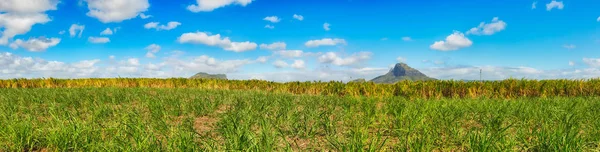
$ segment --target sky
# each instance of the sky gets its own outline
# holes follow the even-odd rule
[[[176,0],[1,0],[0,5],[0,79],[21,78],[88,78],[143,77],[158,78],[189,77],[199,72],[215,74],[226,74],[231,79],[257,79],[281,82],[298,81],[347,81],[360,78],[370,79],[388,72],[395,63],[403,62],[431,77],[439,79],[479,79],[481,69],[483,79],[496,80],[511,78],[542,79],[583,79],[600,77],[600,0],[540,0],[536,1],[520,0],[468,0],[457,1],[435,0],[412,1],[378,0]]]

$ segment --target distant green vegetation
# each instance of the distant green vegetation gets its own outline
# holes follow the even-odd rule
[[[385,97],[379,98],[361,97],[296,95],[285,93],[273,93],[265,91],[242,91],[210,90],[190,88],[36,88],[32,89],[0,89],[0,151],[195,151],[388,151],[600,151],[600,97],[585,97],[567,98],[563,97],[502,99],[411,99],[403,97]]]
[[[242,90],[244,91],[255,90],[265,91],[275,93],[285,93],[311,95],[366,97],[376,97],[380,98],[389,97],[404,97],[412,99],[435,99],[450,98],[473,99],[489,98],[492,99],[511,99],[525,97],[538,97],[542,98],[555,97],[600,97],[600,79],[578,80],[521,80],[511,79],[499,81],[486,81],[482,82],[474,81],[467,82],[463,81],[442,80],[422,81],[402,81],[392,84],[378,84],[371,82],[351,82],[347,83],[339,82],[295,82],[281,83],[258,80],[229,80],[207,79],[192,79],[178,78],[164,79],[142,78],[120,78],[98,79],[20,79],[0,80],[0,88],[88,88],[92,87],[99,88],[107,87],[126,88],[194,88],[224,90]]]

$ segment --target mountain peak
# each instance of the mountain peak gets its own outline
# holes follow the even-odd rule
[[[409,66],[405,63],[397,63],[387,74],[377,77],[370,81],[377,83],[394,83],[398,81],[405,80],[435,80],[432,78],[430,78],[424,74],[417,70]]]
[[[427,77],[426,75],[415,69],[411,67],[404,63],[397,63],[390,71],[388,74],[391,75],[398,77],[403,76],[422,76]]]

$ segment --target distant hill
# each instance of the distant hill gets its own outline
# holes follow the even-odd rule
[[[192,79],[218,79],[227,80],[227,76],[224,74],[209,74],[207,73],[201,72],[196,74],[193,76],[189,78]]]
[[[431,80],[437,80],[429,77],[417,70],[411,67],[404,63],[398,63],[386,74],[375,78],[371,81],[375,83],[395,83],[402,80],[420,81]]]
[[[359,78],[361,79],[356,79],[349,82],[361,83],[366,82],[368,82],[363,78]]]

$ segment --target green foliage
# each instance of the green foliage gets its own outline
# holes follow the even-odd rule
[[[577,97],[600,96],[600,79],[578,80],[521,80],[511,79],[500,81],[469,82],[446,80],[422,81],[401,81],[394,84],[376,84],[372,82],[354,82],[345,84],[341,82],[296,82],[280,83],[257,80],[227,80],[205,79],[193,79],[175,78],[167,79],[133,78],[93,79],[57,79],[50,78],[46,79],[20,79],[0,80],[0,88],[101,88],[105,87],[118,88],[191,88],[225,90],[257,90],[275,93],[284,93],[314,95],[337,96],[368,97],[375,97],[379,98],[392,97],[404,97],[412,99],[431,99],[452,98],[475,99],[511,99],[525,97],[538,97],[542,98],[553,97]]]
[[[495,99],[424,99],[400,97],[353,97],[296,95],[269,91],[242,91],[197,89],[181,86],[187,83],[202,82],[194,85],[199,86],[221,82],[244,84],[252,81],[191,81],[179,79],[126,79],[118,84],[153,85],[152,81],[168,83],[177,88],[58,88],[0,89],[0,151],[599,151],[600,141],[600,97],[566,97]],[[53,85],[73,84],[79,82],[104,85],[112,79],[100,79],[103,81],[67,80],[54,80]],[[376,90],[379,85],[364,83],[344,86]],[[319,83],[334,93],[344,92],[333,89],[344,85],[340,83]],[[292,89],[307,88],[305,83],[288,84]],[[514,86],[524,83],[531,85],[540,81],[514,81]],[[269,83],[261,80],[255,83]]]

